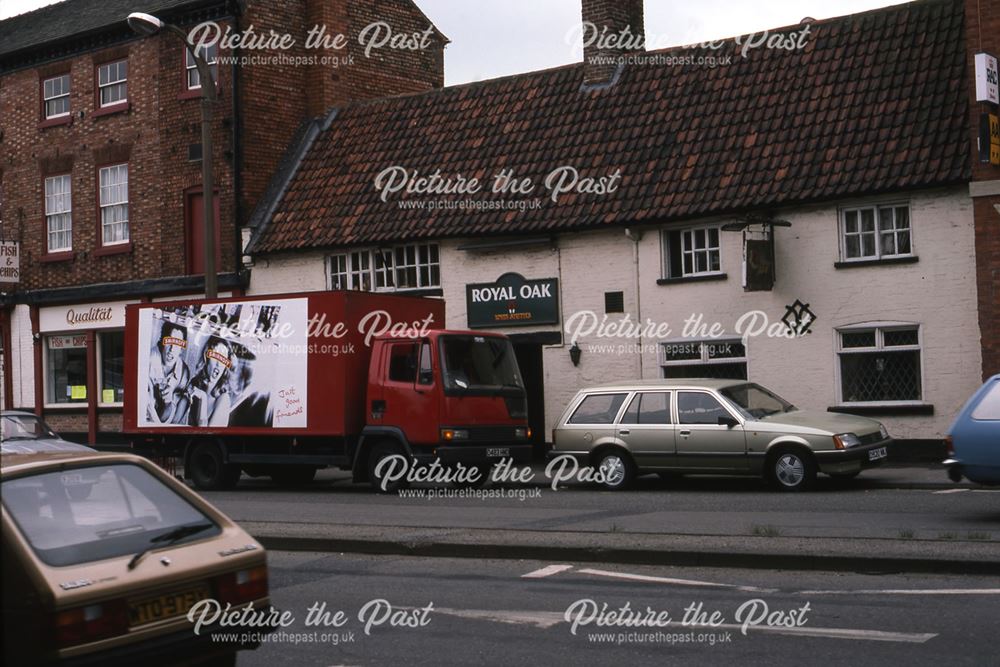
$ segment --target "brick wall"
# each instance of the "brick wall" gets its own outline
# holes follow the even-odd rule
[[[976,197],[974,203],[976,250],[976,270],[980,328],[982,332],[982,379],[1000,372],[1000,212],[994,207],[1000,203],[1000,167],[980,162],[976,143],[981,112],[999,113],[997,106],[975,102],[974,65],[974,54],[984,51],[1000,57],[1000,4],[983,0],[965,0],[965,8],[969,98],[970,108],[970,150],[974,182],[992,182],[992,195]]]

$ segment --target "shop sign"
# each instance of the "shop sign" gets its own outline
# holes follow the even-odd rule
[[[80,348],[85,348],[87,343],[87,338],[86,334],[78,334],[76,335],[68,335],[52,336],[48,337],[48,348],[54,350]]]
[[[125,324],[125,306],[135,302],[126,301],[40,308],[40,326],[42,331],[89,330],[107,328],[123,328]]]
[[[506,273],[492,283],[470,284],[466,286],[468,326],[473,329],[548,324],[559,324],[558,278],[528,280],[518,273]]]
[[[0,241],[0,283],[19,283],[19,243],[15,241]]]
[[[996,104],[1000,103],[1000,94],[998,94],[998,57],[985,53],[976,53],[975,58],[975,71],[976,101]]]

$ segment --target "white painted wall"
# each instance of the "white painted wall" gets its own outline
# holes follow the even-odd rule
[[[11,329],[10,354],[11,352],[13,407],[18,408],[34,409],[34,371],[33,342],[31,329],[30,310],[27,305],[16,305],[11,315]]]
[[[624,229],[560,235],[555,249],[546,245],[509,248],[490,252],[458,250],[467,240],[440,241],[441,275],[449,328],[466,328],[465,284],[495,281],[503,273],[516,272],[529,279],[558,277],[563,323],[576,311],[591,310],[603,317],[605,291],[624,291],[625,313],[634,321],[668,322],[678,338],[685,318],[701,312],[707,322],[719,322],[731,334],[740,316],[751,310],[763,310],[772,321],[778,321],[796,298],[808,303],[817,317],[811,334],[795,340],[759,337],[748,340],[749,378],[771,388],[803,408],[823,411],[837,403],[835,327],[870,321],[906,321],[921,324],[924,401],[934,405],[935,415],[880,418],[898,438],[941,438],[956,411],[980,383],[981,354],[976,295],[972,201],[961,187],[888,198],[884,201],[909,201],[913,244],[919,263],[835,270],[839,258],[838,205],[866,204],[874,200],[851,201],[775,212],[793,225],[776,231],[777,282],[772,292],[744,292],[741,283],[741,234],[722,232],[722,270],[729,274],[726,281],[656,285],[662,274],[659,230],[646,228],[638,245],[624,235]],[[547,347],[544,352],[546,428],[551,429],[574,393],[583,386],[636,378],[661,376],[656,341],[589,336],[576,341],[584,351],[579,368],[572,365],[567,351],[572,341],[565,335],[563,345]],[[257,294],[323,290],[327,284],[324,250],[256,258],[248,293]],[[555,326],[503,328],[507,334],[558,330]],[[590,345],[614,344],[599,351]],[[629,348],[644,343],[642,353]],[[636,255],[640,290],[636,289]]]

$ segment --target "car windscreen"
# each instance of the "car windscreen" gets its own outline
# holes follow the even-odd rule
[[[0,441],[21,440],[32,440],[46,438],[54,438],[59,437],[39,418],[32,415],[10,414],[0,415]]]
[[[754,383],[747,383],[723,388],[719,390],[721,394],[750,417],[756,419],[772,415],[791,411],[796,409],[793,405],[766,389]]]
[[[221,530],[216,523],[150,473],[138,465],[122,463],[70,468],[4,480],[0,489],[3,504],[39,559],[51,566],[65,566],[134,554],[158,545],[164,536],[181,527],[210,524],[211,528],[172,543],[180,543],[219,534]]]
[[[458,335],[450,335],[441,337],[441,348],[443,375],[446,388],[452,391],[461,391],[491,389],[512,389],[522,392],[524,386],[520,375],[511,344],[507,339],[490,336]]]

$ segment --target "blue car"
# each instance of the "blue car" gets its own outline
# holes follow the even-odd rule
[[[1000,374],[991,377],[966,403],[949,429],[947,441],[949,458],[942,463],[947,466],[949,478],[957,482],[964,477],[973,482],[989,485],[1000,485]]]

